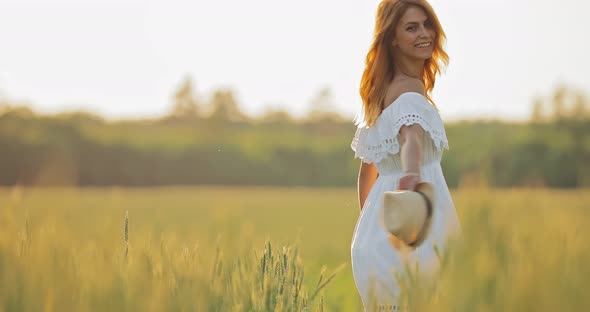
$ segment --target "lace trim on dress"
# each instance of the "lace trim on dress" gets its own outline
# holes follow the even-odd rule
[[[375,163],[381,161],[389,153],[395,154],[400,148],[397,138],[385,138],[377,142],[369,143],[361,143],[368,141],[367,136],[369,128],[357,128],[355,135],[351,144],[351,148],[355,151],[355,158],[360,158],[369,163]]]
[[[440,130],[435,129],[429,122],[425,120],[422,116],[414,114],[411,114],[400,117],[395,124],[396,134],[403,125],[409,125],[417,123],[421,125],[425,132],[428,132],[435,145],[437,150],[442,150],[442,148],[449,149],[447,137],[445,132]]]
[[[383,114],[386,119],[380,120],[373,126],[368,128],[362,127],[357,128],[350,147],[355,151],[355,158],[361,158],[364,162],[371,163],[375,163],[379,162],[389,154],[397,154],[400,150],[400,145],[398,139],[399,130],[402,126],[418,123],[431,138],[435,147],[440,152],[443,148],[449,150],[448,142],[442,121],[439,116],[434,107],[429,104],[421,104],[414,101],[409,101],[410,105],[401,101],[399,107],[394,107],[396,111],[386,111],[389,107],[384,110]],[[426,101],[421,94],[420,97]]]

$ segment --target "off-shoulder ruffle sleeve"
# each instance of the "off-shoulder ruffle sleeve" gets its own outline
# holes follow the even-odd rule
[[[379,162],[388,154],[396,154],[400,152],[399,135],[399,130],[403,125],[419,124],[430,138],[437,150],[442,152],[442,149],[448,149],[448,142],[443,123],[438,112],[422,94],[415,92],[405,92],[398,97],[392,104],[385,108],[374,125],[368,128],[362,127],[357,128],[351,143],[351,148],[355,153],[354,157],[362,159],[365,163],[374,163]]]

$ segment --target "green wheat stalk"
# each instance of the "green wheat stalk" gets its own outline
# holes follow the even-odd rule
[[[125,250],[125,258],[127,258],[128,254],[129,245],[128,242],[129,242],[128,238],[129,228],[128,211],[126,211],[124,223],[124,232]]]

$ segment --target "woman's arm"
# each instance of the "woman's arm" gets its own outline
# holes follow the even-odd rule
[[[399,180],[399,190],[414,190],[417,184],[420,180],[420,168],[422,157],[422,144],[423,130],[419,124],[414,124],[407,126],[402,126],[400,130],[400,144],[401,148],[400,155],[402,168],[404,173]]]
[[[359,205],[361,212],[367,197],[374,183],[378,176],[378,172],[374,164],[361,161],[361,164],[359,169],[358,180],[358,195]]]

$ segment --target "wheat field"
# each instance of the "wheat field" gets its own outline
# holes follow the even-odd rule
[[[12,188],[0,189],[0,311],[362,311],[362,305],[355,288],[350,265],[350,240],[359,212],[355,188],[183,187],[155,188]],[[590,298],[585,294],[590,285],[590,190],[507,189],[459,189],[452,192],[464,232],[464,240],[443,258],[443,266],[436,290],[427,289],[415,281],[405,285],[404,302],[414,311],[590,311]]]

